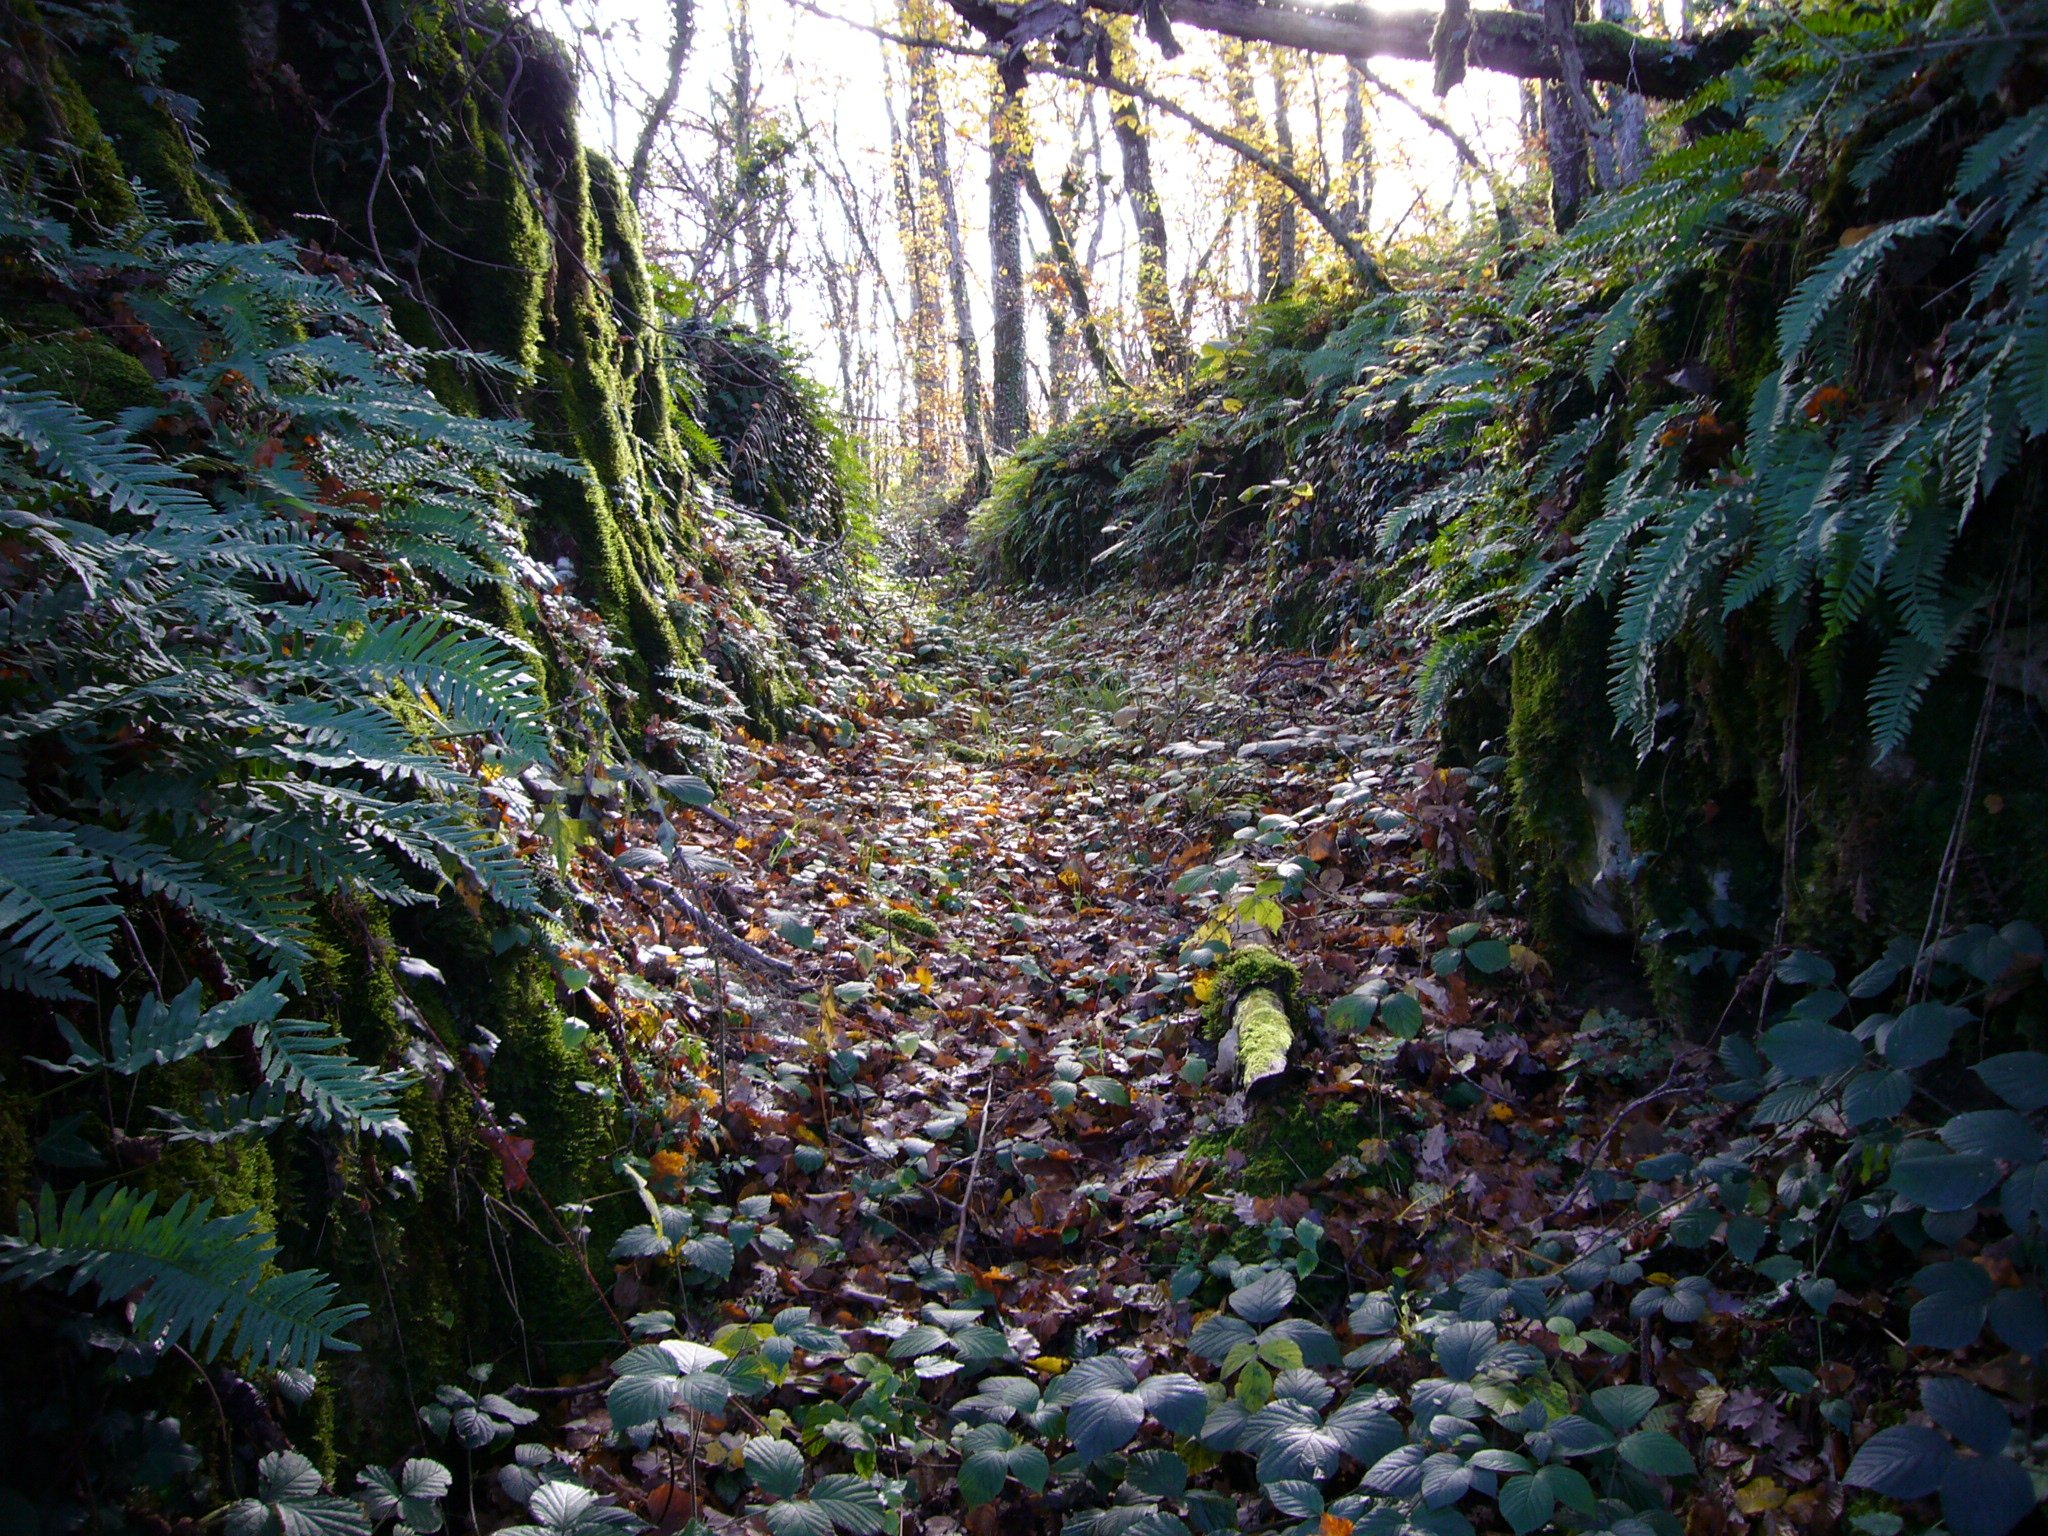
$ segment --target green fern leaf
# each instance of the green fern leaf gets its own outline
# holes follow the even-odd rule
[[[140,1292],[134,1326],[139,1337],[187,1347],[202,1363],[226,1354],[266,1367],[311,1366],[323,1351],[352,1351],[339,1330],[368,1313],[366,1306],[333,1304],[335,1286],[315,1271],[273,1272],[274,1243],[255,1228],[255,1212],[213,1217],[211,1200],[194,1203],[186,1195],[161,1214],[153,1214],[155,1195],[108,1185],[90,1196],[77,1188],[60,1208],[55,1192],[45,1187],[36,1205],[21,1204],[19,1233],[0,1240],[0,1276],[19,1284],[33,1284],[66,1275],[71,1293],[93,1285],[102,1304]]]
[[[111,942],[119,917],[115,888],[95,860],[80,857],[75,840],[61,832],[32,829],[29,819],[18,813],[0,813],[0,945],[6,945],[14,962],[28,972],[57,973],[77,966],[109,976],[117,975]]]
[[[412,1081],[406,1074],[381,1072],[349,1057],[344,1041],[329,1026],[306,1020],[280,1019],[257,1031],[265,1080],[299,1095],[312,1109],[315,1124],[367,1130],[404,1142],[409,1132],[396,1107],[398,1096]]]

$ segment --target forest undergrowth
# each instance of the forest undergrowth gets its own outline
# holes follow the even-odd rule
[[[1944,950],[1941,1001],[1916,1004],[1853,1035],[1829,1022],[1852,1006],[1819,956],[1795,953],[1753,974],[1735,1030],[1687,1038],[1618,975],[1549,963],[1479,877],[1472,841],[1489,768],[1444,770],[1410,726],[1417,655],[1396,637],[1324,657],[1245,646],[1252,595],[1117,589],[1067,601],[979,596],[950,606],[872,595],[873,687],[831,741],[737,742],[725,794],[680,852],[742,943],[708,951],[657,910],[606,899],[605,942],[582,955],[599,993],[684,972],[717,995],[717,1031],[645,1085],[668,1118],[622,1167],[644,1209],[599,1268],[625,1338],[607,1367],[486,1398],[518,1413],[476,1412],[478,1382],[451,1383],[422,1419],[488,1525],[527,1510],[523,1531],[581,1531],[640,1517],[664,1530],[1001,1532],[1618,1530],[1900,1530],[1883,1493],[1938,1500],[1949,1530],[1995,1536],[2034,1504],[2008,1412],[2043,1341],[2040,1293],[2001,1248],[1913,1271],[1884,1257],[1902,1219],[1967,1237],[1976,1166],[2038,1167],[2039,1056],[1999,1057],[1978,1074],[2009,1107],[1966,1114],[1877,1174],[1870,1143],[1906,1130],[1900,1093],[1967,1019],[1946,997],[1999,999],[2039,971],[2040,939],[2023,925]],[[1296,1032],[1285,1075],[1246,1095],[1218,1038],[1236,987],[1282,991]],[[1895,962],[1845,984],[1850,998],[1880,998],[1904,973]],[[628,825],[618,864],[652,863],[657,827]],[[1961,1351],[1956,1369],[1918,1375],[1913,1348]],[[1846,1082],[1847,1115],[1801,1116]]]

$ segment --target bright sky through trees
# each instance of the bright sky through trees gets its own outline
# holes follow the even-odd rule
[[[819,268],[833,262],[880,263],[890,284],[901,284],[903,255],[889,213],[891,101],[900,119],[906,90],[903,49],[820,11],[885,29],[896,26],[896,9],[877,0],[818,0],[814,11],[789,0],[700,0],[693,45],[674,112],[676,160],[708,155],[713,96],[731,86],[734,26],[751,26],[760,106],[800,140],[792,179],[814,183],[823,165],[870,189],[883,220],[864,244],[849,227],[843,197],[798,190],[778,322],[831,378],[830,358],[844,341],[820,297]],[[1241,317],[1251,283],[1244,241],[1222,248],[1236,156],[1153,113],[1154,162],[1172,238],[1168,272],[1187,306],[1194,341],[1213,339]],[[646,106],[661,88],[672,27],[668,0],[545,0],[543,15],[584,59],[587,127],[623,160],[630,158]],[[1368,90],[1367,111],[1375,165],[1369,227],[1377,242],[1442,232],[1487,205],[1486,188],[1461,169],[1452,143],[1393,97]],[[1119,193],[1115,147],[1107,143],[1107,98],[1095,102],[1100,121],[1090,130],[1086,87],[1037,78],[1029,91],[1039,168],[1050,185],[1068,164],[1076,133],[1102,132],[1101,183],[1084,203],[1073,234],[1102,308],[1112,317],[1132,307],[1138,260],[1127,205]],[[975,58],[941,57],[952,162],[979,333],[988,327],[986,214],[988,66]],[[1504,180],[1519,180],[1521,86],[1511,79],[1475,72],[1444,102],[1431,97],[1428,67],[1383,60],[1374,71],[1398,92],[1448,120]],[[1185,55],[1170,63],[1140,43],[1141,68],[1147,85],[1221,127],[1233,122],[1218,42],[1184,27]],[[1303,57],[1292,80],[1290,117],[1301,160],[1317,168],[1340,159],[1345,64]],[[650,178],[651,246],[659,253],[717,238],[677,186],[673,163]],[[877,303],[875,333],[856,340],[885,374],[899,375],[902,361],[886,303]],[[1026,212],[1026,267],[1046,255],[1044,227]],[[1206,260],[1206,281],[1188,295],[1190,271]],[[1034,366],[1043,366],[1044,338],[1033,333]],[[1259,78],[1260,107],[1272,111],[1268,82]]]

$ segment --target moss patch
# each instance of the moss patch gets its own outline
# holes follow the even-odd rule
[[[1204,1034],[1211,1038],[1220,1038],[1230,1027],[1232,1011],[1238,998],[1249,991],[1264,989],[1276,994],[1289,1019],[1297,1026],[1307,1023],[1307,1014],[1301,995],[1301,975],[1296,965],[1263,946],[1249,946],[1235,950],[1215,972],[1215,986],[1204,1008]]]
[[[1394,1154],[1365,1158],[1361,1147],[1390,1140],[1401,1128],[1374,1105],[1348,1100],[1296,1100],[1266,1104],[1243,1126],[1194,1139],[1184,1157],[1187,1165],[1209,1165],[1235,1189],[1254,1196],[1269,1196],[1303,1189],[1337,1170],[1341,1177],[1349,1171],[1338,1166],[1349,1158],[1358,1164],[1355,1182],[1362,1187],[1399,1187],[1408,1180],[1407,1166]]]

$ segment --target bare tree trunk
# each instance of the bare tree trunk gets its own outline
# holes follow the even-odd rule
[[[884,102],[889,121],[899,226],[910,293],[910,322],[906,338],[912,395],[910,447],[915,460],[915,480],[922,486],[934,486],[945,473],[947,457],[940,424],[949,413],[944,353],[945,305],[933,213],[926,196],[913,135],[900,127],[894,110],[894,89],[885,89]]]
[[[989,231],[991,271],[992,329],[990,441],[998,453],[1012,449],[1030,431],[1026,339],[1026,309],[1022,247],[1021,180],[1031,141],[1022,77],[999,71],[992,105],[990,127]]]
[[[935,57],[928,48],[908,49],[912,105],[911,134],[925,194],[936,203],[945,244],[946,262],[961,375],[960,410],[970,476],[977,485],[987,483],[988,447],[983,425],[981,356],[973,322],[967,261],[949,155],[943,105]],[[905,21],[914,31],[921,23],[928,33],[937,13],[913,14],[927,9],[906,4]]]
[[[1153,362],[1160,371],[1175,376],[1186,374],[1191,362],[1187,341],[1174,309],[1167,269],[1167,230],[1151,167],[1148,136],[1136,101],[1119,94],[1111,105],[1111,121],[1123,163],[1125,186],[1141,246],[1137,296]]]
[[[1064,224],[1029,159],[1019,165],[1019,181],[1045,225],[1054,257],[1088,356],[1105,388],[1121,388],[1125,382],[1106,344],[1092,310],[1086,274],[1076,254]]]
[[[1551,174],[1550,206],[1554,231],[1562,234],[1576,223],[1592,190],[1588,138],[1592,125],[1592,112],[1584,108],[1583,74],[1574,93],[1570,76],[1577,54],[1573,45],[1574,0],[1510,0],[1518,11],[1540,13],[1546,43],[1553,51],[1557,79],[1544,83],[1539,92],[1539,120],[1546,164]]]
[[[1610,86],[1605,89],[1608,133],[1593,144],[1601,189],[1614,190],[1634,184],[1644,174],[1651,158],[1648,140],[1647,105],[1642,96],[1621,86]],[[1626,27],[1634,21],[1633,0],[1600,0],[1601,20]]]
[[[1282,229],[1288,213],[1288,194],[1278,182],[1248,166],[1240,173],[1250,190],[1255,246],[1255,296],[1261,301],[1272,297],[1282,281]],[[1268,128],[1258,103],[1250,48],[1240,41],[1223,44],[1226,92],[1236,134],[1264,154],[1273,156],[1275,136]],[[1278,60],[1274,62],[1276,91],[1284,102],[1284,86],[1280,82]]]
[[[745,277],[757,324],[765,329],[776,317],[768,295],[771,275],[770,228],[760,197],[763,170],[755,134],[756,98],[750,10],[746,0],[738,0],[728,33],[733,66],[734,162],[734,195],[742,200],[741,233],[746,252],[747,270]]]
[[[671,0],[672,38],[666,59],[664,88],[644,118],[632,158],[628,181],[629,195],[637,206],[642,199],[655,145],[673,110],[679,93],[684,68],[694,37],[694,0]]]
[[[1341,151],[1340,194],[1336,212],[1354,235],[1362,235],[1368,226],[1374,187],[1373,145],[1365,121],[1362,71],[1347,62]]]
[[[1268,291],[1270,296],[1291,288],[1297,279],[1299,263],[1299,229],[1296,203],[1277,187],[1274,224],[1273,283]],[[1271,49],[1270,64],[1274,96],[1274,157],[1289,168],[1295,168],[1295,150],[1290,108],[1290,61],[1284,49]]]

